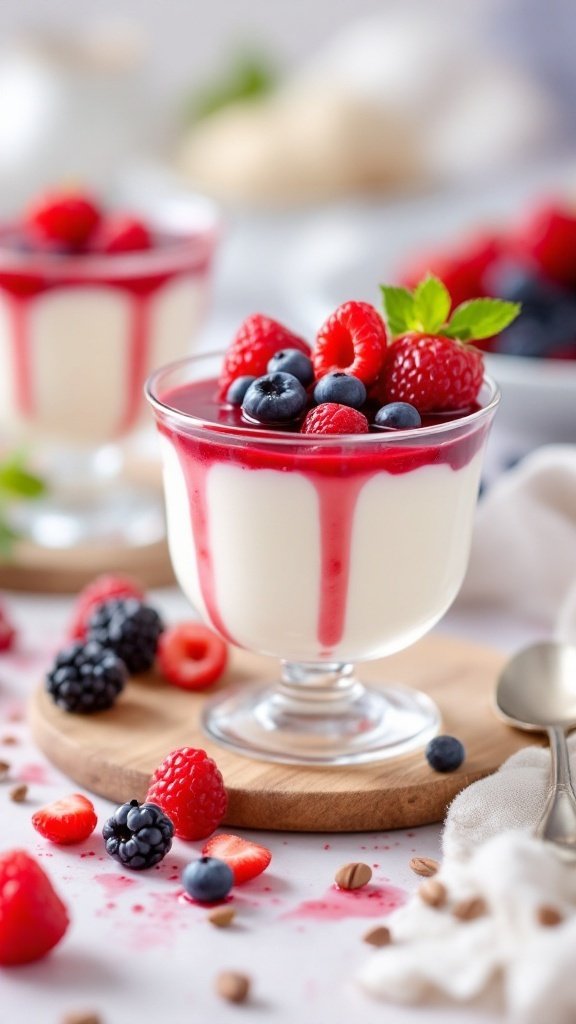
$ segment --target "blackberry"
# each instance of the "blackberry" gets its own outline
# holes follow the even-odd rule
[[[96,609],[88,621],[87,632],[88,638],[95,640],[113,651],[125,664],[130,673],[136,674],[148,671],[153,665],[157,649],[159,635],[164,630],[164,625],[159,615],[154,609],[135,598],[120,598],[106,601]]]
[[[174,833],[173,823],[155,803],[140,803],[135,799],[120,806],[104,825],[102,833],[105,843],[106,852],[121,863],[126,868],[133,870],[144,870],[152,867],[160,862],[170,850]]]
[[[58,706],[69,712],[88,714],[112,707],[127,682],[127,672],[125,664],[114,652],[91,639],[88,643],[77,642],[59,652],[52,668],[46,677],[46,689]]]

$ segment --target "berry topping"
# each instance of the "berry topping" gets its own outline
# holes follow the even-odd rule
[[[228,800],[221,773],[213,760],[203,750],[186,747],[174,751],[165,758],[153,774],[146,799],[155,802],[168,814],[174,825],[175,833],[178,837],[187,840],[198,840],[208,837],[222,821],[227,809]]]
[[[301,429],[302,434],[361,434],[370,432],[368,421],[364,414],[348,406],[331,403],[325,403],[315,407],[308,412]]]
[[[320,379],[314,390],[314,399],[317,404],[326,403],[334,403],[359,409],[365,404],[367,397],[366,387],[358,378],[340,371],[328,374]]]
[[[374,422],[379,427],[387,429],[409,429],[421,426],[421,418],[419,412],[414,406],[404,402],[394,402],[380,408],[376,414]]]
[[[219,380],[219,397],[223,398],[227,393],[231,383],[238,377],[248,375],[259,377],[266,374],[269,361],[275,353],[282,349],[296,349],[308,355],[310,351],[308,344],[275,320],[260,314],[252,314],[243,321],[225,356],[222,370]]]
[[[234,875],[232,869],[225,861],[209,856],[204,856],[186,865],[182,875],[182,884],[188,895],[197,900],[205,902],[214,902],[224,899],[229,893],[234,883]]]
[[[42,958],[62,939],[69,925],[69,919],[66,907],[55,891],[50,880],[38,863],[23,850],[11,850],[0,854],[0,965],[7,966],[29,963]]]
[[[238,885],[248,881],[260,875],[269,865],[272,857],[271,852],[266,848],[237,836],[228,834],[219,834],[209,839],[202,849],[202,854],[225,861],[232,869],[234,876],[234,884]]]
[[[56,801],[40,809],[33,814],[32,821],[33,827],[45,838],[58,845],[68,845],[81,842],[91,835],[97,824],[97,818],[93,805],[89,799],[79,793]]]
[[[303,386],[297,378],[288,373],[276,372],[257,378],[247,389],[242,405],[242,410],[246,416],[260,423],[275,424],[293,421],[302,415],[307,405],[307,395]]]
[[[232,405],[237,406],[241,406],[246,393],[249,387],[257,378],[251,375],[247,375],[238,378],[231,383],[225,396],[225,400]]]
[[[43,244],[57,244],[73,248],[80,248],[85,246],[100,222],[100,212],[90,197],[78,191],[69,190],[46,194],[30,206],[25,217],[25,225],[32,237]]]
[[[228,651],[225,642],[212,630],[198,622],[188,622],[165,630],[160,637],[158,647],[158,664],[161,672],[169,682],[184,689],[200,690],[210,686],[223,674],[227,663]]]
[[[14,646],[17,636],[17,632],[8,615],[4,607],[0,605],[0,653],[11,650]]]
[[[283,349],[276,353],[269,361],[267,367],[267,372],[270,374],[277,372],[282,372],[291,374],[295,377],[306,387],[311,384],[314,379],[314,371],[311,359],[301,351],[297,349]]]
[[[113,598],[123,598],[132,597],[143,601],[145,594],[139,583],[128,577],[116,575],[102,575],[90,582],[79,594],[75,604],[73,618],[69,628],[69,637],[73,640],[85,640],[88,621],[94,610],[107,601]]]
[[[102,832],[107,853],[120,862],[123,866],[132,870],[145,870],[159,863],[171,849],[174,830],[172,822],[158,805],[148,802],[140,804],[136,799],[120,806],[105,824]]]
[[[451,772],[460,767],[465,758],[465,749],[461,741],[455,737],[448,735],[439,735],[430,740],[425,749],[425,756],[431,768],[438,772],[446,773]]]
[[[120,598],[106,601],[93,612],[88,623],[88,639],[96,641],[114,652],[125,664],[129,672],[136,674],[148,671],[154,663],[159,637],[164,627],[162,620],[155,609],[134,598]]]
[[[317,336],[313,357],[314,370],[317,378],[339,370],[344,371],[358,378],[366,385],[370,384],[377,378],[382,366],[387,344],[386,330],[380,314],[370,304],[363,302],[349,301],[338,307],[321,328]]]
[[[140,220],[134,217],[123,214],[118,214],[106,218],[102,223],[94,239],[93,247],[99,251],[110,254],[119,254],[147,250],[152,247],[152,237],[146,225]]]
[[[563,284],[571,286],[576,286],[576,215],[571,211],[556,204],[547,204],[533,210],[513,236],[512,245],[522,260],[529,259],[544,276]]]
[[[486,276],[501,255],[504,247],[502,239],[497,235],[483,234],[471,238],[453,248],[450,252],[440,250],[419,255],[412,265],[406,268],[400,276],[403,283],[410,289],[415,289],[420,281],[431,275],[441,280],[449,292],[452,304],[456,306],[468,300],[491,293],[486,288]]]
[[[46,679],[46,688],[56,704],[65,711],[83,714],[88,714],[108,709],[113,705],[126,684],[127,672],[124,662],[111,650],[103,647],[94,640],[85,644],[75,643],[58,653],[53,666]]]

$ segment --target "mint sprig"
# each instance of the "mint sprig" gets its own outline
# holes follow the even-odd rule
[[[8,511],[10,503],[16,500],[34,500],[42,496],[46,490],[46,486],[43,480],[26,468],[25,457],[22,452],[15,452],[0,462],[0,559],[9,557],[13,544],[19,537],[10,524]]]
[[[501,332],[516,319],[521,309],[520,304],[493,298],[474,299],[457,306],[450,317],[451,300],[449,292],[441,280],[429,274],[413,291],[402,287],[381,285],[385,318],[390,332],[393,338],[411,331],[444,335],[465,342],[484,339]]]

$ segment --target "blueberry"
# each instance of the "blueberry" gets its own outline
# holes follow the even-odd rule
[[[421,426],[421,418],[419,412],[413,405],[403,402],[394,402],[381,407],[376,414],[374,422],[379,427],[393,429],[409,429]]]
[[[291,374],[295,377],[306,387],[311,384],[314,378],[314,372],[312,362],[310,358],[302,352],[296,349],[284,349],[274,354],[268,363],[267,368],[268,373],[284,372]]]
[[[226,862],[213,857],[203,856],[197,860],[193,861],[186,866],[182,874],[181,880],[185,890],[194,899],[206,902],[214,902],[225,898],[233,887],[234,877],[232,870]]]
[[[445,773],[453,771],[460,767],[464,760],[465,756],[465,749],[461,741],[455,737],[447,735],[441,735],[433,738],[426,746],[425,753],[428,763],[435,771]]]
[[[335,372],[326,375],[319,380],[314,390],[314,399],[317,404],[334,403],[359,409],[365,404],[367,396],[365,385],[357,377],[343,372]]]
[[[249,387],[245,395],[242,405],[243,412],[250,418],[258,422],[270,424],[287,422],[297,419],[305,410],[307,403],[307,397],[305,389],[299,380],[291,374],[281,372],[277,372],[257,378]]]
[[[236,406],[241,406],[246,393],[249,387],[257,378],[253,376],[246,375],[236,378],[230,385],[226,394],[226,402]]]

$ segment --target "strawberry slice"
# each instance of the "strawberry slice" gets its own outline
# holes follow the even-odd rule
[[[271,852],[266,848],[237,836],[229,834],[219,834],[210,838],[202,850],[202,854],[225,861],[232,869],[234,876],[234,884],[242,884],[260,875],[268,866],[272,857]]]
[[[157,657],[160,669],[167,681],[181,688],[191,690],[200,690],[211,686],[222,674],[226,666],[228,653],[226,644],[214,631],[199,623],[187,622],[165,630],[159,638]]]
[[[10,966],[33,962],[43,957],[61,940],[69,925],[69,917],[66,907],[54,889],[49,878],[37,862],[25,850],[10,850],[0,854],[0,966]]]
[[[97,817],[93,805],[89,799],[80,794],[74,794],[49,804],[37,811],[32,818],[33,827],[45,838],[59,845],[68,845],[81,842],[91,835],[97,824]]]

